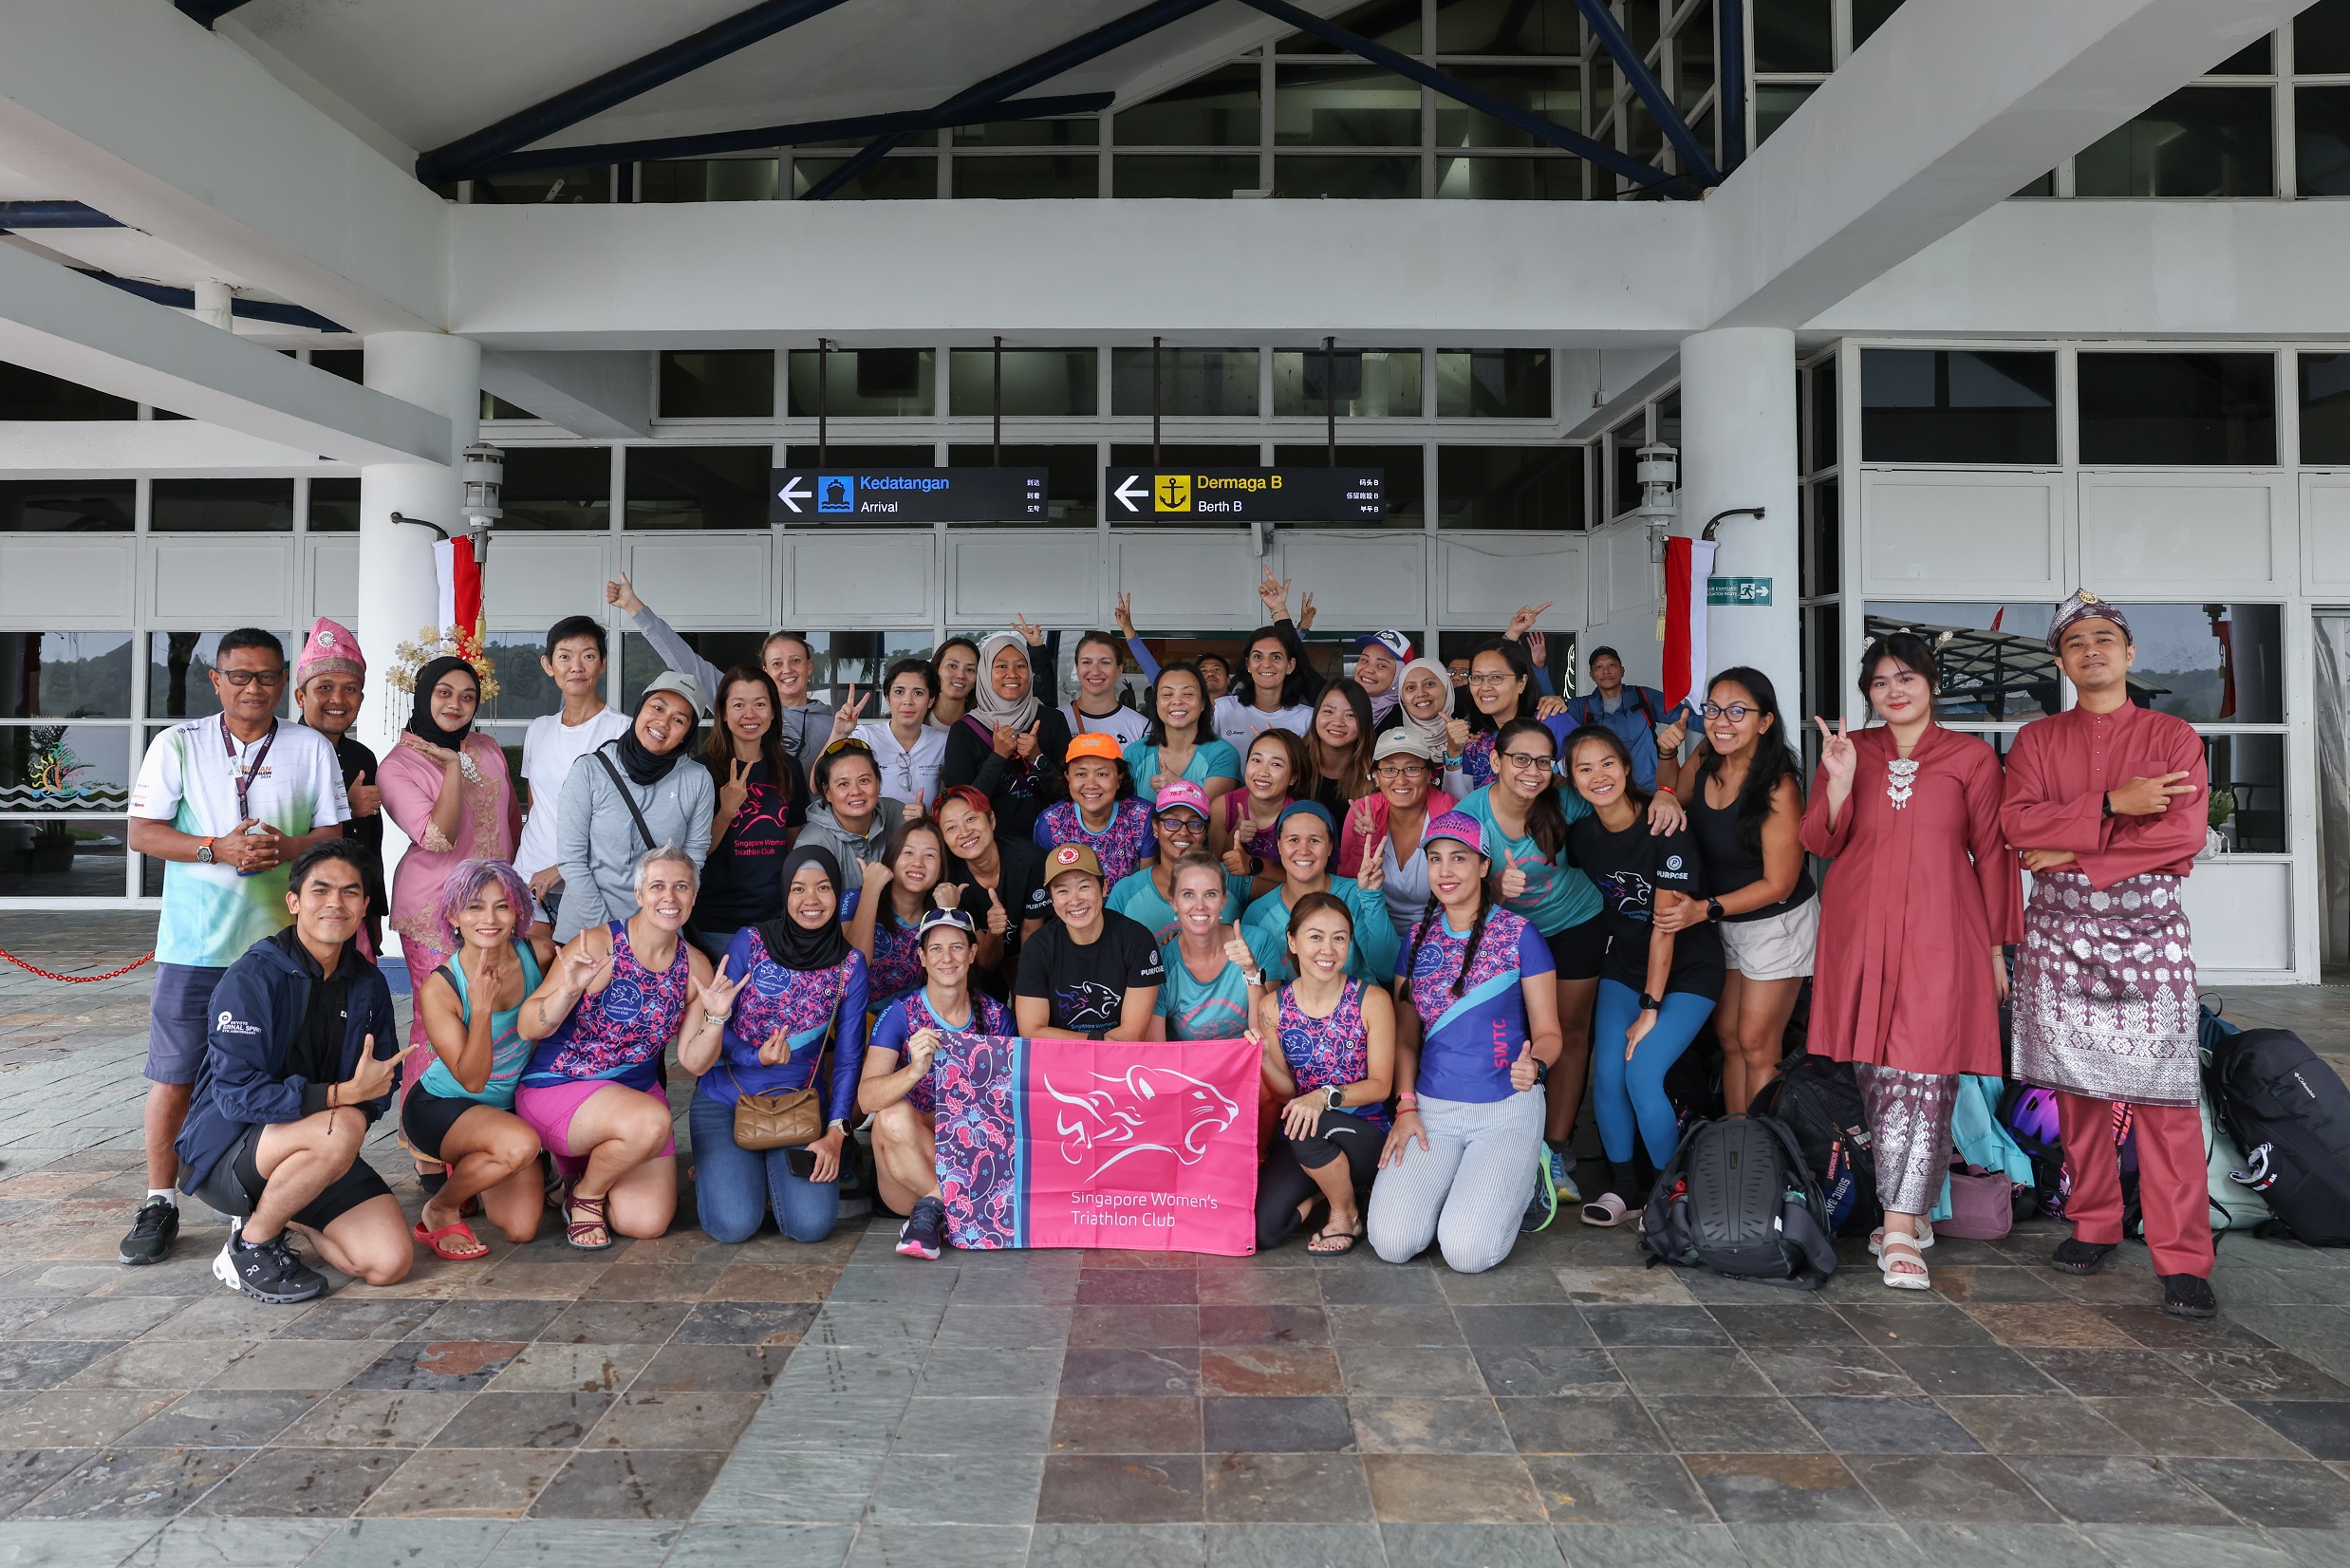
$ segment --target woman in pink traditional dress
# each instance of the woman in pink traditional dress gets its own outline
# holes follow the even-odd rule
[[[2020,869],[1998,824],[2003,784],[1999,756],[1985,740],[1946,730],[1934,720],[1935,651],[1906,629],[1872,643],[1863,652],[1858,689],[1883,723],[1854,735],[1819,720],[1823,753],[1800,835],[1805,850],[1834,860],[1823,886],[1810,1030],[1812,1050],[1853,1064],[1869,1116],[1885,1224],[1870,1243],[1888,1287],[1923,1291],[1930,1283],[1922,1253],[1934,1240],[1925,1216],[1936,1203],[1949,1166],[1957,1075],[2002,1073],[1998,1007],[2008,987],[2003,946],[2021,940]]]

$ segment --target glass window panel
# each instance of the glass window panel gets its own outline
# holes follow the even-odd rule
[[[1674,101],[1685,116],[1693,112],[1715,83],[1715,23],[1710,0],[1686,19],[1674,35],[1675,71]]]
[[[472,180],[474,204],[608,204],[612,199],[612,167],[607,164],[588,167],[505,174]]]
[[[313,349],[308,363],[314,367],[356,383],[364,384],[364,349]]]
[[[1753,90],[1756,145],[1764,141],[1800,107],[1817,88],[1817,84],[1758,84]]]
[[[2079,153],[2075,160],[2075,192],[2080,197],[2184,197],[2266,196],[2274,194],[2269,88],[2190,86],[2179,90]]]
[[[221,633],[190,631],[158,632],[148,634],[147,718],[177,720],[218,714],[219,704],[209,677]],[[294,645],[287,633],[277,632],[281,651]],[[292,714],[289,688],[285,713]]]
[[[1120,147],[1165,146],[1255,146],[1260,138],[1260,66],[1252,61],[1220,67],[1114,115],[1112,140]]]
[[[1097,412],[1098,396],[1095,349],[1021,349],[1006,348],[1001,351],[1002,412],[1008,417],[1091,417]],[[992,349],[954,349],[950,355],[950,405],[959,416],[973,416],[993,413],[995,353]]]
[[[214,479],[175,478],[153,480],[150,530],[159,532],[292,532],[293,523],[293,480],[254,478]]]
[[[482,420],[537,420],[536,415],[511,403],[485,389],[480,395],[479,417]]]
[[[1448,68],[1448,74],[1531,114],[1571,128],[1580,124],[1579,69],[1574,66],[1519,65],[1464,65]],[[1435,144],[1439,147],[1533,147],[1549,145],[1529,133],[1443,95],[1435,98]]]
[[[307,527],[312,532],[356,532],[359,528],[361,482],[357,477],[321,477],[310,480]]]
[[[772,464],[772,445],[716,447],[636,446],[625,452],[624,528],[634,529],[705,530],[725,529],[763,529],[769,526],[767,482]]]
[[[1437,159],[1437,196],[1446,198],[1499,200],[1576,200],[1583,196],[1583,163],[1577,159],[1534,157],[1455,157]]]
[[[837,702],[851,681],[862,689],[875,684],[889,662],[902,657],[927,657],[933,642],[928,632],[806,631],[815,664],[810,682],[811,697],[822,702]],[[722,670],[740,664],[756,666],[766,630],[699,631],[680,634],[702,657]],[[632,710],[646,685],[662,668],[646,640],[630,631],[622,637],[624,708]]]
[[[1421,412],[1421,352],[1416,349],[1338,349],[1334,358],[1317,349],[1275,351],[1274,360],[1274,412],[1283,416],[1324,416],[1334,402],[1340,418],[1416,418]]]
[[[1661,30],[1660,0],[1619,0],[1618,6],[1624,29],[1635,50],[1645,57],[1653,49],[1659,39]]]
[[[2043,644],[2054,607],[2045,604],[1869,603],[1866,607],[1866,634],[1877,638],[1906,626],[1931,641],[1947,630],[1951,636],[1938,653],[1937,717],[1951,722],[2011,722],[2056,714],[2063,704],[2056,662]],[[1841,678],[1850,681],[1857,673],[1852,670]]]
[[[124,811],[131,782],[131,729],[127,726],[33,723],[0,725],[0,812]]]
[[[0,897],[50,898],[122,898],[126,884],[127,819],[79,817],[0,821]],[[159,860],[146,863],[159,870],[153,892],[159,896]]]
[[[1237,191],[1260,189],[1259,158],[1253,154],[1227,156],[1115,156],[1112,160],[1112,192],[1119,199],[1228,199]]]
[[[1808,562],[1811,581],[1802,589],[1805,597],[1828,597],[1840,593],[1840,559],[1841,546],[1838,482],[1832,477],[1813,482],[1807,489],[1810,504]]]
[[[1750,9],[1754,45],[1754,69],[1765,72],[1826,72],[1834,68],[1832,0],[1755,0]]]
[[[2208,74],[2217,76],[2266,75],[2273,71],[2272,39],[2263,37],[2211,69]]]
[[[825,410],[831,417],[923,417],[935,411],[935,354],[929,348],[869,348],[834,351],[827,355],[813,349],[791,351],[789,362],[791,415],[814,418],[819,412],[819,379],[822,375]]]
[[[2301,408],[2301,462],[2314,464],[2350,464],[2350,354],[2322,354],[2304,352],[2298,357]]]
[[[1837,413],[1837,368],[1836,359],[1830,358],[1811,367],[1808,373],[1811,389],[1811,467],[1816,471],[1836,465],[1840,428]]]
[[[2285,738],[2274,735],[2206,735],[2205,747],[2214,795],[2208,814],[2224,819],[2215,823],[2232,853],[2285,853],[2288,849]]]
[[[1093,117],[1067,119],[1015,121],[955,127],[952,136],[956,150],[976,147],[1094,147],[1099,141],[1099,120]]]
[[[1438,0],[1436,18],[1436,48],[1442,54],[1576,56],[1580,50],[1581,35],[1577,7],[1570,0]]]
[[[659,356],[660,415],[664,418],[771,418],[774,413],[774,355],[772,349],[662,351]]]
[[[1375,445],[1342,443],[1336,448],[1340,465],[1381,468],[1386,510],[1384,526],[1414,530],[1423,527],[1425,513],[1425,458],[1420,444]],[[1276,467],[1326,467],[1329,454],[1325,443],[1310,445],[1281,445],[1275,448]],[[1359,524],[1304,524],[1285,526],[1360,526]]]
[[[826,198],[834,200],[877,199],[933,199],[937,196],[938,172],[935,153],[891,155],[865,168]],[[848,159],[800,155],[793,159],[793,194],[795,199],[827,177]]]
[[[1374,0],[1331,18],[1339,27],[1408,55],[1421,53],[1421,10],[1419,0]],[[1327,54],[1343,52],[1335,47],[1309,34],[1297,33],[1280,40],[1276,47],[1280,54]]]
[[[1098,519],[1097,500],[1100,478],[1098,449],[1092,444],[1006,444],[1001,447],[1001,467],[1045,468],[1048,472],[1047,522],[1052,526],[1093,528]],[[948,460],[950,467],[981,468],[994,465],[994,448],[991,442],[950,445]]]
[[[2042,199],[2053,198],[2056,195],[2054,171],[2049,171],[2010,194],[2009,199]]]
[[[1853,42],[1856,48],[1881,28],[1901,6],[1903,0],[1853,0]]]
[[[1551,418],[1552,408],[1548,349],[1537,348],[1498,348],[1494,349],[1439,349],[1436,356],[1437,414],[1442,418]]]
[[[1258,350],[1251,348],[1162,348],[1158,350],[1160,412],[1166,417],[1258,417],[1259,410],[1258,389]],[[1145,347],[1112,349],[1112,415],[1149,415],[1152,410],[1153,350]]]
[[[2321,0],[2300,12],[2293,22],[2295,67],[2299,73],[2350,73],[2350,0]]]
[[[1578,446],[1445,446],[1438,452],[1438,527],[1461,529],[1581,532],[1585,527],[1583,469],[1585,448]]]
[[[131,532],[135,525],[135,483],[131,479],[0,480],[0,532]]]
[[[936,448],[930,444],[853,444],[835,441],[823,450],[821,457],[816,443],[794,444],[787,449],[789,466],[804,468],[824,465],[854,469],[883,469],[936,466]]]
[[[130,715],[132,638],[123,632],[34,631],[0,633],[0,719],[128,719]]]
[[[1273,195],[1286,198],[1404,199],[1417,197],[1420,188],[1420,161],[1416,156],[1376,158],[1284,156],[1277,159]]]
[[[499,530],[567,531],[602,531],[609,528],[612,483],[608,447],[518,447],[506,449]]]
[[[494,664],[499,693],[482,705],[481,723],[511,725],[560,711],[564,700],[561,689],[546,672],[541,662],[545,644],[544,632],[513,630],[489,632],[485,638],[485,652]],[[517,730],[512,743],[519,745],[521,737]]]
[[[1863,459],[1873,461],[2024,464],[2057,461],[2054,354],[1924,350],[1867,349],[1862,353]]]
[[[1049,198],[1091,198],[1099,193],[1099,159],[1095,154],[1049,157],[958,157],[952,163],[953,195],[959,198],[1029,199]]]
[[[2133,701],[2193,722],[2280,723],[2284,720],[2282,612],[2277,605],[2183,604],[2130,605],[2119,607],[2129,620],[2137,654],[2130,675]]]
[[[1834,718],[1843,712],[1841,693],[1847,689],[1840,643],[1840,607],[1833,604],[1803,609],[1804,631],[1803,710],[1805,718],[1816,716]],[[1814,757],[1811,739],[1807,736],[1805,755],[1807,761]]]
[[[648,203],[732,201],[770,201],[778,198],[780,184],[780,159],[774,158],[691,159],[646,162],[638,166],[638,200]]]
[[[1642,413],[1609,433],[1612,489],[1609,506],[1610,516],[1620,515],[1638,505],[1641,498],[1641,489],[1637,479],[1637,450],[1648,441],[1646,416]]]
[[[1421,88],[1407,79],[1366,63],[1349,65],[1282,65],[1277,68],[1275,140],[1280,146],[1367,147],[1408,147],[1419,144]]]
[[[2266,465],[2276,462],[2274,357],[2264,353],[2199,354],[2083,353],[2078,357],[2081,462],[2168,465]]]
[[[1655,404],[1654,439],[1660,443],[1671,445],[1678,451],[1686,451],[1682,424],[1680,394],[1677,390],[1667,394]]]
[[[1644,103],[1635,99],[1626,101],[1623,111],[1627,128],[1627,150],[1635,158],[1643,161],[1653,161],[1662,152],[1664,140],[1661,125]]]
[[[2301,86],[2295,92],[2297,177],[2300,194],[2306,196],[2350,196],[2350,86]]]
[[[0,420],[136,420],[137,401],[117,397],[26,367],[0,362]]]

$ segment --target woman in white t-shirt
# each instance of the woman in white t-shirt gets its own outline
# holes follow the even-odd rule
[[[852,725],[855,736],[872,748],[885,796],[923,812],[935,807],[948,731],[928,721],[936,695],[936,677],[928,662],[908,657],[894,662],[886,669],[883,692],[887,719],[856,720],[867,700],[855,699],[844,705],[834,719],[832,739],[844,738]]]
[[[1124,669],[1125,650],[1110,633],[1096,630],[1084,633],[1077,642],[1073,658],[1079,695],[1060,708],[1073,737],[1091,733],[1111,735],[1122,749],[1143,738],[1148,728],[1147,717],[1120,700],[1119,681]]]
[[[553,918],[562,878],[557,865],[556,826],[558,800],[574,761],[629,729],[629,718],[606,706],[603,695],[606,655],[606,629],[593,618],[578,614],[555,622],[547,634],[541,668],[564,694],[562,711],[533,719],[525,735],[520,767],[532,805],[515,848],[513,863],[537,901],[530,935],[551,939]]]

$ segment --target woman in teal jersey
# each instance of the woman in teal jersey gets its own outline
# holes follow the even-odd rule
[[[1179,926],[1175,938],[1163,945],[1162,960],[1166,971],[1148,1039],[1165,1040],[1240,1038],[1248,1028],[1251,1011],[1250,974],[1261,980],[1268,961],[1283,951],[1278,941],[1241,930],[1224,920],[1228,894],[1226,873],[1213,856],[1194,852],[1177,864],[1174,874],[1174,903]]]
[[[1331,874],[1335,849],[1334,823],[1329,812],[1317,802],[1297,800],[1284,809],[1277,826],[1277,845],[1282,881],[1250,905],[1241,924],[1264,938],[1277,957],[1272,969],[1278,980],[1294,979],[1284,940],[1296,901],[1313,892],[1330,892],[1346,904],[1353,920],[1355,938],[1350,949],[1347,974],[1381,984],[1390,978],[1400,943],[1387,917],[1383,892],[1383,865],[1367,866],[1360,880]]]
[[[1178,927],[1173,881],[1175,863],[1203,847],[1207,836],[1207,797],[1199,786],[1184,779],[1163,785],[1152,816],[1157,850],[1156,858],[1114,884],[1108,897],[1108,907],[1150,928],[1154,942],[1164,947],[1174,939]],[[1226,924],[1238,921],[1245,906],[1252,880],[1246,876],[1227,875],[1229,894],[1222,917]]]
[[[1147,802],[1168,784],[1182,779],[1199,787],[1210,801],[1239,787],[1241,761],[1237,750],[1208,728],[1209,696],[1200,669],[1189,663],[1176,663],[1161,668],[1152,692],[1153,716],[1146,737],[1126,747],[1125,757],[1137,793]]]

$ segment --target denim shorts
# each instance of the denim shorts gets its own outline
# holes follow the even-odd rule
[[[196,1080],[207,1048],[213,994],[227,969],[159,962],[151,1000],[150,1038],[144,1077],[159,1084],[190,1085]]]

